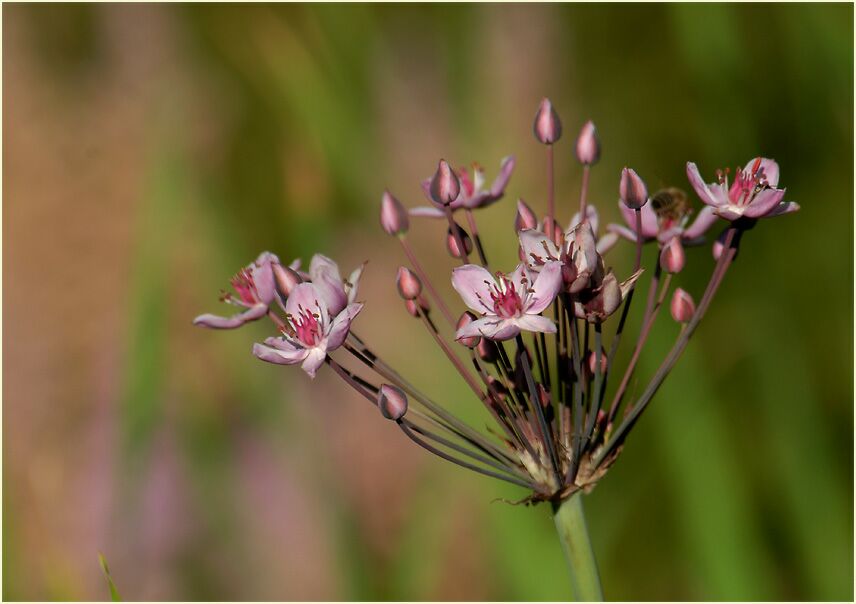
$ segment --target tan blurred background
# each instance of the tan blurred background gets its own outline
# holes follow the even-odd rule
[[[418,185],[441,155],[461,165],[478,159],[492,176],[506,153],[519,157],[507,199],[478,217],[491,256],[512,264],[514,197],[543,206],[543,155],[531,136],[531,118],[541,96],[552,97],[568,133],[558,151],[560,205],[568,215],[580,183],[569,140],[588,117],[598,123],[605,151],[592,180],[592,197],[608,220],[616,220],[617,175],[624,164],[633,165],[654,186],[685,185],[684,161],[697,160],[705,174],[761,153],[778,159],[789,195],[804,211],[755,228],[686,357],[630,439],[620,462],[587,501],[590,526],[609,599],[853,599],[852,438],[853,8],[845,5],[350,5],[5,5],[3,9],[3,522],[3,598],[8,599],[107,599],[96,555],[103,552],[125,599],[563,599],[570,594],[547,508],[512,507],[492,500],[524,496],[423,454],[325,370],[312,383],[302,373],[259,363],[248,352],[267,332],[262,324],[223,334],[191,328],[193,315],[222,309],[216,298],[232,273],[267,248],[286,260],[324,250],[347,270],[368,259],[358,331],[407,375],[475,423],[481,418],[450,367],[401,307],[392,285],[400,250],[377,227],[377,203],[385,186],[410,205],[423,203]],[[411,237],[437,275],[453,265],[440,249],[441,225],[423,221]],[[705,269],[685,276],[686,288],[701,291]],[[707,248],[693,251],[689,262],[710,266]],[[666,334],[652,342],[655,351],[666,347]]]

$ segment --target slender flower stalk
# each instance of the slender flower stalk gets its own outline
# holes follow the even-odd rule
[[[363,265],[344,278],[333,260],[316,253],[305,272],[297,260],[285,267],[274,254],[266,252],[232,278],[233,294],[223,294],[221,300],[241,309],[235,316],[201,315],[193,322],[211,328],[233,328],[268,317],[275,334],[252,348],[257,358],[278,365],[299,364],[311,378],[326,364],[344,385],[378,408],[378,417],[394,423],[405,438],[424,450],[458,467],[523,488],[527,506],[549,501],[568,564],[574,598],[601,601],[603,593],[583,511],[583,499],[608,472],[626,446],[628,436],[683,353],[735,261],[743,239],[759,219],[795,212],[800,206],[784,201],[776,162],[757,156],[729,180],[729,171],[718,172],[715,183],[705,183],[693,162],[686,165],[689,184],[704,206],[695,217],[690,197],[674,185],[651,194],[642,178],[633,169],[623,168],[618,183],[619,209],[624,223],[600,228],[598,211],[587,199],[592,169],[601,159],[601,147],[593,122],[586,122],[575,142],[575,156],[582,168],[578,209],[567,223],[556,205],[554,147],[561,137],[561,122],[550,100],[543,99],[536,114],[532,133],[546,148],[546,214],[543,219],[521,199],[517,203],[513,238],[508,231],[498,244],[519,255],[520,264],[508,273],[490,267],[475,214],[503,198],[515,164],[513,155],[502,160],[498,174],[488,189],[480,166],[455,170],[443,159],[421,188],[433,205],[409,209],[388,191],[381,196],[380,227],[398,240],[408,265],[399,267],[394,286],[407,311],[424,329],[491,419],[486,431],[468,424],[451,411],[463,401],[436,401],[409,381],[353,330],[364,305],[356,299]],[[444,218],[450,227],[435,251],[446,248],[461,264],[440,278],[431,279],[407,239],[411,217]],[[675,332],[674,344],[636,398],[627,395],[654,327]],[[711,257],[691,251],[705,241],[704,234],[719,221],[726,226],[711,247],[715,262],[708,283],[697,303],[683,280],[692,271],[705,271]],[[637,286],[646,279],[648,291],[630,359],[621,367],[618,354]],[[631,242],[630,261],[607,265],[603,256],[623,240]],[[657,245],[651,266],[643,266],[643,248]],[[451,288],[461,300],[451,307],[443,295]],[[667,300],[672,322],[656,319]],[[469,232],[454,219],[463,212]],[[432,306],[444,316],[438,325]],[[479,262],[469,262],[474,251]]]

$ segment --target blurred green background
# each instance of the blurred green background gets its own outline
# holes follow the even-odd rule
[[[566,221],[576,202],[580,176],[570,144],[585,119],[595,119],[604,145],[590,194],[607,221],[615,221],[619,170],[630,164],[653,186],[687,186],[682,166],[691,158],[706,176],[760,154],[779,160],[788,199],[802,203],[800,214],[763,222],[745,238],[740,257],[686,354],[631,437],[618,463],[585,503],[609,599],[853,599],[853,7],[849,5],[214,5],[4,5],[3,10],[3,599],[103,599],[109,596],[96,557],[102,551],[126,599],[565,599],[571,594],[548,510],[493,502],[525,494],[450,466],[418,449],[324,370],[313,383],[302,373],[259,363],[248,351],[269,329],[260,323],[226,334],[191,328],[190,319],[200,312],[224,310],[216,298],[232,273],[267,248],[285,260],[323,250],[348,270],[368,259],[358,331],[407,375],[471,420],[480,421],[464,385],[401,306],[392,285],[401,252],[376,224],[379,195],[387,186],[410,206],[423,203],[418,185],[442,155],[458,166],[478,159],[492,177],[502,156],[515,152],[519,161],[505,201],[478,215],[490,255],[512,264],[514,198],[544,209],[543,151],[531,137],[531,120],[541,96],[552,98],[567,132],[557,149],[559,205]],[[440,223],[419,222],[411,237],[435,275],[444,275],[454,263],[439,251]],[[693,250],[680,284],[699,297],[713,262],[707,247]],[[665,320],[642,368],[650,373],[675,333]],[[625,272],[632,251],[622,247],[609,258]]]

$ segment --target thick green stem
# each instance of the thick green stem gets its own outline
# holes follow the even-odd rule
[[[556,527],[569,567],[573,596],[576,601],[603,601],[603,596],[597,564],[589,537],[583,508],[582,495],[579,493],[558,504],[553,504],[554,519]]]

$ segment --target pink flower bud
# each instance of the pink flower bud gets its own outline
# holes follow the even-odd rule
[[[600,143],[597,134],[596,128],[593,122],[589,119],[584,125],[576,141],[576,155],[579,162],[584,165],[589,166],[595,164],[599,160],[600,154]]]
[[[588,351],[587,362],[589,372],[593,375],[596,374],[597,356],[595,351]],[[606,351],[603,348],[601,351],[600,370],[602,374],[606,373],[608,366],[608,360]]]
[[[644,182],[634,170],[625,167],[622,171],[619,191],[621,201],[630,209],[635,210],[644,206],[648,199],[648,195],[647,188]]]
[[[427,300],[424,297],[420,296],[415,299],[409,299],[405,301],[405,306],[408,313],[414,317],[418,317],[422,314],[427,314],[430,310],[430,306]]]
[[[684,249],[679,237],[673,237],[663,248],[660,255],[660,263],[662,270],[672,274],[681,272],[685,265],[685,254]]]
[[[525,229],[533,229],[537,227],[537,217],[530,207],[520,198],[517,203],[517,214],[515,220],[515,231],[518,232]]]
[[[272,266],[275,279],[278,288],[280,292],[284,297],[288,297],[293,289],[302,282],[302,279],[298,273],[289,267],[284,267],[278,263],[273,263]]]
[[[386,384],[382,384],[378,393],[377,404],[383,416],[388,419],[396,421],[401,419],[406,413],[408,406],[408,400],[406,394],[400,389],[394,386]]]
[[[476,317],[473,313],[466,311],[460,317],[456,325],[456,331],[458,331],[476,319]],[[457,340],[462,344],[468,348],[474,348],[479,342],[481,338],[477,336],[467,337]]]
[[[422,284],[416,274],[406,267],[400,266],[397,273],[396,283],[399,293],[404,300],[414,300],[420,296],[422,289]]]
[[[549,99],[544,98],[541,102],[533,124],[533,132],[537,140],[543,144],[550,145],[558,141],[562,133],[562,126],[559,117],[553,108]]]
[[[380,220],[382,227],[387,234],[396,236],[406,233],[409,227],[409,221],[407,212],[401,203],[392,195],[386,190],[382,196]]]
[[[464,255],[461,251],[459,247],[458,239],[455,235],[450,227],[447,231],[447,249],[454,258],[460,258]],[[460,238],[466,251],[466,255],[472,254],[473,249],[473,244],[471,239],[467,232],[457,224],[456,227]]]
[[[440,160],[437,170],[431,180],[429,189],[431,197],[435,203],[442,205],[446,205],[450,204],[456,200],[460,192],[460,181],[449,164],[444,160]]]
[[[690,321],[695,312],[695,305],[691,295],[681,288],[677,288],[674,293],[672,298],[670,307],[672,316],[674,320],[680,323],[686,323]]]

